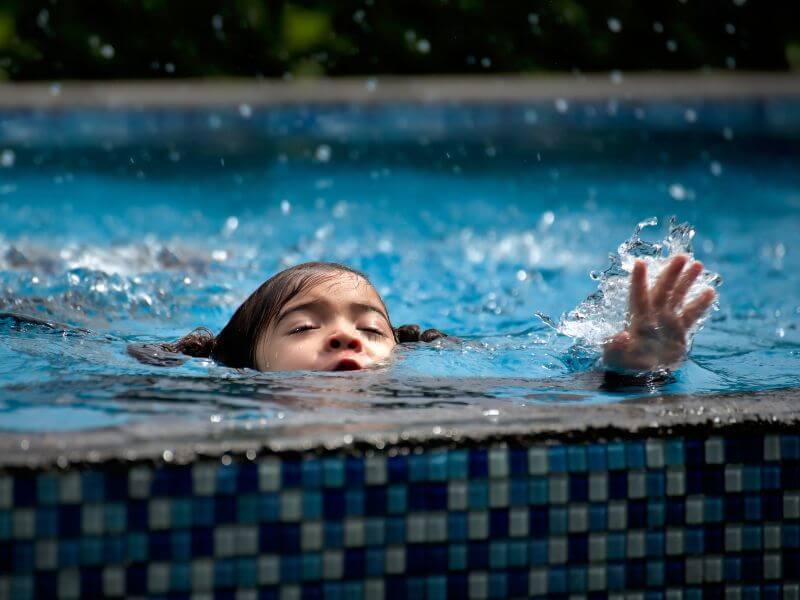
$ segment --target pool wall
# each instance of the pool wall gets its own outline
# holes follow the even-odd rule
[[[199,458],[187,464],[114,461],[82,468],[5,470],[0,477],[0,598],[131,596],[194,597],[199,593],[222,598],[389,598],[610,597],[623,593],[648,598],[800,597],[800,433],[782,431],[749,434],[738,431],[574,442],[504,443],[425,449],[408,445],[361,452],[269,453]]]

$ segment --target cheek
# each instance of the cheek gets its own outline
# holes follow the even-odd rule
[[[281,338],[261,345],[258,363],[259,370],[267,371],[298,370],[312,367],[317,353],[319,342],[314,340],[311,336],[303,336],[302,339]]]

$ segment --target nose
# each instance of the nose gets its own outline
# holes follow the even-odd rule
[[[328,340],[328,347],[333,350],[346,349],[352,350],[359,353],[362,349],[362,344],[359,339],[351,335],[349,335],[343,332],[339,332],[332,335]]]

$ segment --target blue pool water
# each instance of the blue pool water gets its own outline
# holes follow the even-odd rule
[[[0,319],[0,429],[21,431],[93,428],[166,415],[200,419],[283,422],[309,412],[337,419],[379,406],[423,408],[473,402],[498,412],[508,403],[615,401],[648,395],[747,391],[800,385],[800,139],[795,135],[760,131],[738,113],[725,122],[725,110],[688,104],[643,112],[623,105],[619,114],[637,114],[636,126],[594,125],[568,116],[604,108],[586,106],[383,107],[361,114],[347,107],[226,109],[198,111],[66,111],[62,114],[8,112],[0,115],[0,311],[29,315],[73,328],[21,325],[11,318]],[[391,368],[355,374],[264,374],[235,371],[195,358],[173,369],[139,364],[125,352],[128,343],[172,340],[201,324],[218,332],[238,305],[258,284],[282,267],[308,260],[336,260],[366,271],[384,297],[395,325],[414,322],[460,336],[461,342],[400,349]],[[608,390],[585,351],[575,353],[572,339],[553,330],[536,313],[548,315],[557,322],[599,286],[589,273],[602,270],[639,221],[655,215],[661,225],[642,230],[644,240],[662,241],[672,215],[694,226],[693,253],[722,278],[719,306],[695,338],[690,360],[669,382],[648,387]]]

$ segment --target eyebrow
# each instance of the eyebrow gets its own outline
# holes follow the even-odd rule
[[[281,321],[292,313],[305,310],[316,311],[329,304],[326,300],[311,300],[283,311],[276,320],[274,324],[278,325]],[[378,314],[386,321],[387,325],[391,326],[388,316],[384,310],[373,304],[369,303],[363,303],[356,302],[348,304],[351,309],[356,309],[361,312],[373,312]]]

